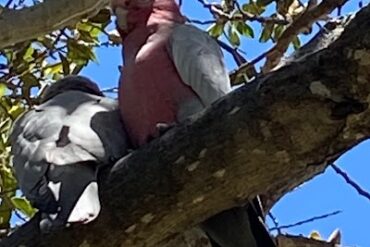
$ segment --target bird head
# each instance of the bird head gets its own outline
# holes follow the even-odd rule
[[[100,90],[97,84],[85,77],[76,75],[69,75],[59,80],[47,87],[41,96],[41,103],[43,103],[61,93],[72,90],[85,92],[91,94],[100,96],[104,96],[102,92]]]
[[[111,7],[113,12],[117,18],[116,22],[121,36],[124,36],[130,32],[138,23],[142,23],[146,24],[149,17],[153,14],[157,14],[158,19],[162,19],[164,20],[168,19],[172,20],[176,22],[179,21],[183,22],[184,19],[179,10],[179,7],[175,1],[176,0],[111,0]]]

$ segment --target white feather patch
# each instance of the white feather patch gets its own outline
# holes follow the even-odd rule
[[[99,199],[98,190],[98,186],[96,182],[91,182],[86,188],[80,197],[73,209],[70,215],[69,214],[68,222],[72,223],[73,222],[78,222],[86,224],[94,220],[99,214],[101,208]]]
[[[60,196],[60,192],[61,182],[55,183],[51,181],[49,181],[48,186],[52,192],[57,202],[58,201],[59,201]]]

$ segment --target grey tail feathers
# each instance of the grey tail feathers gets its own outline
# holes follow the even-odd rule
[[[206,232],[210,239],[213,247],[277,247],[262,221],[262,211],[257,199],[242,207],[237,207],[226,210],[208,219],[201,224],[202,228]]]

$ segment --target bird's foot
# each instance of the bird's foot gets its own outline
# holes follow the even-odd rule
[[[175,126],[175,123],[158,123],[157,122],[156,127],[158,131],[160,137],[161,136],[167,132],[167,131]]]
[[[43,234],[49,234],[56,231],[63,229],[68,226],[65,223],[60,221],[61,220],[56,219],[57,215],[56,213],[55,215],[43,213],[42,212],[41,217],[39,224],[40,230]]]

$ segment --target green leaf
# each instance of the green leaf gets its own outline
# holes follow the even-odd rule
[[[4,96],[6,92],[7,87],[6,86],[4,83],[0,83],[0,97]]]
[[[299,38],[297,35],[292,41],[293,47],[295,50],[299,49],[301,47],[301,43]]]
[[[208,31],[209,35],[211,35],[213,37],[217,38],[222,35],[224,27],[225,24],[223,23],[215,23],[213,24],[209,27],[207,31]]]
[[[283,25],[276,25],[275,29],[274,30],[273,36],[275,43],[278,40],[285,29],[286,27]]]
[[[105,24],[110,22],[111,18],[111,11],[107,8],[100,10],[98,14],[88,20],[93,23],[98,23]]]
[[[12,119],[17,119],[25,110],[24,106],[19,102],[18,103],[14,103],[12,107],[10,108],[8,113],[11,115]]]
[[[271,37],[274,29],[274,24],[270,23],[266,23],[264,27],[261,34],[259,41],[263,43],[267,42]]]
[[[251,14],[256,15],[261,15],[265,10],[265,9],[264,5],[259,4],[256,2],[252,0],[249,3],[245,4],[242,5],[242,10]]]
[[[11,200],[15,208],[19,210],[28,217],[32,217],[35,213],[36,211],[31,205],[29,201],[22,197],[12,197]]]
[[[239,21],[235,23],[235,27],[238,32],[244,36],[251,38],[254,38],[254,32],[252,28],[244,22],[243,21]]]
[[[50,65],[49,65],[44,68],[44,73],[47,75],[52,75],[61,73],[63,69],[63,66],[61,62],[57,63],[54,64]]]
[[[0,205],[0,228],[2,229],[6,229],[10,228],[10,221],[12,210],[12,209],[8,207],[4,201],[2,201]]]
[[[68,47],[67,58],[73,62],[77,64],[81,64],[85,65],[87,64],[89,60],[95,61],[96,62],[97,61],[95,55],[93,51],[93,47],[90,46],[82,42],[79,43],[78,41],[74,40],[69,40],[67,45]]]
[[[238,47],[240,44],[240,39],[238,34],[231,24],[228,29],[228,38],[230,42],[233,46]]]
[[[98,37],[101,32],[101,25],[99,24],[93,24],[85,22],[83,23],[81,22],[76,25],[76,26],[79,31],[85,33],[85,35],[88,34],[91,38],[95,38]]]
[[[14,178],[12,170],[9,165],[8,163],[6,167],[4,164],[0,166],[1,183],[1,190],[4,191],[12,191],[7,195],[13,196],[15,193],[15,189],[17,185],[16,179]],[[14,189],[14,193],[13,191]]]
[[[35,48],[34,50],[33,47],[30,45],[27,49],[25,53],[23,55],[23,60],[27,62],[31,62],[33,59],[34,61],[33,54],[35,52]]]

